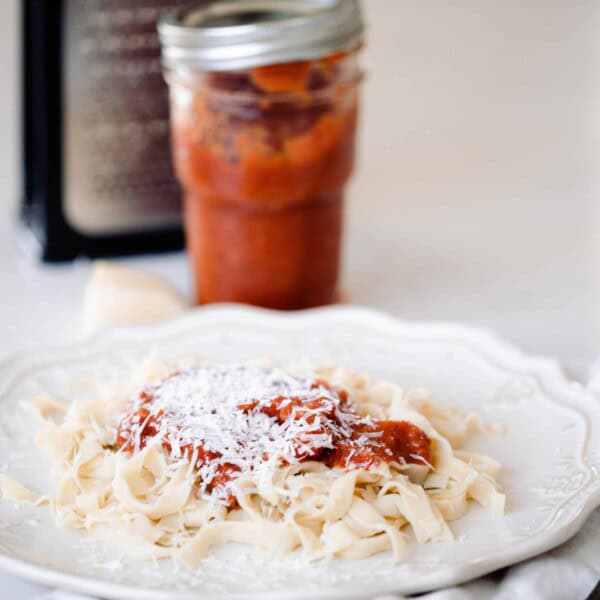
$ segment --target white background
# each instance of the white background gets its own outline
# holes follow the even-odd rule
[[[459,321],[492,329],[532,353],[558,356],[574,376],[585,379],[600,345],[600,0],[365,0],[369,30],[364,60],[366,68],[359,167],[349,191],[343,290],[349,301],[382,308],[404,318]],[[19,252],[14,222],[19,190],[18,2],[2,0],[0,4],[0,258],[0,355],[78,336],[82,290],[91,266],[85,259],[64,266],[39,266]],[[165,276],[190,297],[191,286],[183,254],[126,260],[130,264]],[[0,577],[0,598],[26,598],[29,588]]]

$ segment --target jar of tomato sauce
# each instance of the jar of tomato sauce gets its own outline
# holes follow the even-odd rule
[[[230,0],[204,2],[170,14],[159,25],[165,75],[170,88],[173,155],[177,174],[184,190],[184,211],[188,250],[194,272],[198,303],[233,301],[280,309],[297,309],[330,303],[336,300],[339,267],[344,188],[352,172],[361,72],[358,64],[363,28],[359,6],[355,0]]]

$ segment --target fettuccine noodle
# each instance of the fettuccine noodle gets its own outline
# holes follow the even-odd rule
[[[49,503],[59,524],[110,537],[112,541],[120,543],[130,556],[145,559],[177,556],[192,565],[207,555],[212,547],[229,541],[267,548],[278,554],[302,549],[312,558],[358,559],[389,550],[399,562],[407,553],[407,541],[413,536],[419,544],[453,539],[448,522],[462,517],[473,500],[499,516],[504,512],[505,499],[496,482],[500,465],[493,459],[461,449],[469,433],[485,429],[477,417],[433,404],[427,390],[405,391],[391,383],[377,381],[337,367],[315,368],[311,375],[346,393],[354,411],[362,418],[407,422],[421,429],[430,441],[431,462],[380,462],[365,468],[332,468],[318,460],[266,460],[245,471],[241,468],[236,479],[230,483],[234,504],[215,500],[188,458],[176,458],[162,443],[147,443],[127,452],[116,444],[118,428],[132,401],[129,396],[65,405],[45,395],[34,402],[44,425],[35,442],[50,460],[57,487],[53,497],[40,496],[5,475],[0,475],[0,489],[5,499],[40,504]],[[155,381],[168,372],[164,368]]]

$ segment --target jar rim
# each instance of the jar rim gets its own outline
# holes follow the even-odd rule
[[[364,25],[358,0],[204,0],[170,12],[161,19],[158,28],[162,49],[162,62],[167,69],[190,68],[207,71],[229,71],[273,64],[321,58],[333,53],[353,49],[360,45],[364,30]]]

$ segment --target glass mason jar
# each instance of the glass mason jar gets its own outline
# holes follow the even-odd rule
[[[230,0],[226,2],[207,2],[171,14],[159,25],[166,79],[170,87],[173,154],[176,171],[184,190],[184,209],[187,243],[195,278],[198,302],[239,302],[280,309],[296,309],[331,303],[336,299],[340,254],[344,187],[352,173],[361,74],[357,60],[363,28],[359,8],[355,0]]]

